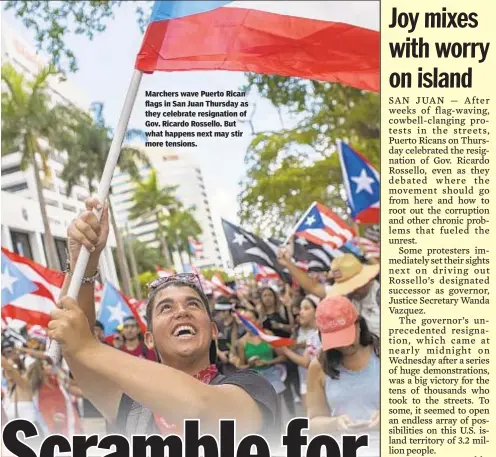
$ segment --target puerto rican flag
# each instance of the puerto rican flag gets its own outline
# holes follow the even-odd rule
[[[260,337],[264,341],[276,348],[295,345],[296,341],[290,338],[280,337],[274,335],[270,335],[264,332],[264,331],[251,321],[242,316],[238,311],[234,310],[233,309],[233,313],[238,317],[245,328],[252,333]]]
[[[158,71],[179,71],[220,70],[252,72],[262,74],[289,76],[340,83],[349,86],[370,91],[379,92],[380,47],[379,28],[379,1],[220,1],[207,0],[203,1],[156,1],[134,68],[147,73]]]
[[[2,288],[2,318],[7,322],[12,319],[20,320],[31,325],[39,325],[46,328],[50,319],[50,313],[59,297],[64,280],[64,274],[44,267],[29,259],[2,248],[1,260]]]
[[[297,223],[293,232],[296,236],[303,238],[315,244],[328,246],[332,249],[338,249],[355,236],[355,231],[330,209],[318,202],[314,202]]]
[[[220,291],[225,295],[234,295],[235,291],[231,288],[226,285],[219,273],[215,273],[210,281],[213,287]]]
[[[380,221],[380,178],[379,174],[369,161],[362,155],[343,142],[338,142],[338,151],[340,159],[343,176],[343,181],[346,189],[351,217],[358,223],[363,224],[378,224]]]
[[[188,241],[190,253],[196,257],[194,258],[200,259],[204,257],[203,252],[204,251],[203,247],[203,243],[190,236],[189,238],[188,236]]]
[[[281,278],[280,277],[277,272],[270,268],[262,265],[254,264],[254,273],[256,281],[269,280],[278,280]]]

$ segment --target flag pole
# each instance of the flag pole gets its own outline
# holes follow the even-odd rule
[[[98,190],[98,200],[103,203],[107,200],[112,178],[118,161],[122,145],[129,121],[135,102],[142,77],[142,72],[135,69],[132,76],[127,93],[110,148]],[[83,246],[81,250],[72,275],[67,294],[70,298],[77,299],[86,268],[88,263],[90,254],[88,250]],[[55,341],[51,341],[48,350],[48,354],[56,365],[59,363],[61,358],[61,352],[60,345]],[[101,220],[102,210],[96,212],[98,219]]]

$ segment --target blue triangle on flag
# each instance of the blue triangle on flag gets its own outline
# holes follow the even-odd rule
[[[303,232],[310,229],[315,229],[324,228],[325,226],[324,221],[323,223],[322,217],[318,209],[316,203],[310,210],[295,231],[296,234]]]
[[[3,253],[1,257],[2,292],[1,305],[3,306],[8,304],[18,298],[31,293],[37,290],[38,286],[23,274],[17,266]]]
[[[129,307],[119,291],[114,286],[108,282],[106,282],[98,316],[98,320],[103,324],[105,335],[109,335],[115,332],[117,327],[122,324],[127,317],[132,316],[132,313]]]
[[[342,158],[345,175],[345,179],[348,178],[346,184],[349,190],[350,208],[353,219],[359,213],[380,201],[380,183],[377,173],[374,168],[347,144],[341,143]]]

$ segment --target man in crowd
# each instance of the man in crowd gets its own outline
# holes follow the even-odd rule
[[[100,342],[104,343],[105,341],[104,327],[102,323],[98,320],[96,320],[95,323],[94,328],[94,332],[95,336]]]
[[[380,337],[380,308],[378,300],[380,285],[376,279],[381,267],[377,264],[370,265],[363,264],[352,254],[344,254],[335,258],[331,264],[328,278],[334,281],[332,285],[320,283],[296,266],[292,259],[292,250],[282,246],[278,254],[278,260],[281,265],[287,268],[292,277],[309,293],[315,295],[320,298],[340,296],[347,296],[354,305],[358,311],[366,320],[370,331]]]
[[[94,287],[90,278],[95,277],[100,254],[105,246],[109,232],[108,207],[104,207],[101,224],[92,212],[95,207],[101,209],[100,203],[89,199],[86,211],[77,218],[68,229],[70,264],[73,271],[82,244],[91,252],[85,275],[88,279],[82,285],[77,301],[66,297],[61,300],[59,309],[53,311],[49,329],[49,337],[59,342],[72,371],[83,392],[111,423],[116,423],[123,434],[129,435],[138,433],[181,434],[183,421],[187,419],[200,419],[202,433],[218,433],[219,419],[235,419],[238,436],[270,430],[277,422],[277,397],[271,385],[262,377],[250,371],[239,371],[224,377],[218,375],[215,365],[216,357],[215,339],[218,331],[212,319],[207,299],[194,275],[176,275],[171,278],[161,278],[150,285],[151,290],[147,303],[147,320],[149,328],[145,336],[147,346],[157,352],[159,364],[125,354],[98,342],[92,335],[91,329],[94,323]],[[61,295],[67,291],[68,285],[67,279]]]
[[[146,347],[140,336],[140,331],[138,323],[134,316],[128,316],[123,322],[122,337],[123,335],[124,343],[120,349],[120,350],[134,356],[154,361],[157,361],[155,352]]]

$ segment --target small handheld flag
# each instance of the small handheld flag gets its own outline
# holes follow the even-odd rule
[[[355,222],[363,224],[378,224],[380,220],[380,211],[379,207],[380,197],[380,179],[379,174],[368,160],[348,145],[342,142],[338,142],[338,149],[343,175],[343,180],[346,190],[348,198],[348,204],[351,216]]]
[[[295,340],[290,338],[280,337],[274,335],[270,335],[266,333],[255,324],[243,316],[237,311],[233,309],[233,312],[239,319],[245,328],[252,333],[260,337],[264,341],[276,348],[280,347],[291,346],[296,344]]]

